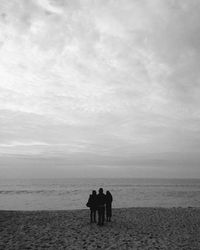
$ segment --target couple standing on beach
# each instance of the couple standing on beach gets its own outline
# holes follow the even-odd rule
[[[105,195],[103,192],[103,188],[100,188],[99,191],[98,195],[94,189],[92,193],[89,197],[88,201],[86,205],[88,207],[90,207],[90,219],[91,223],[94,222],[96,222],[96,211],[98,211],[98,225],[102,226],[103,224],[104,226],[105,216],[105,211],[106,213],[106,218],[107,222],[109,222],[111,221],[112,213],[112,203],[113,199],[111,194],[108,190]]]

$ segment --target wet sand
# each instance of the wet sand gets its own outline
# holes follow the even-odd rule
[[[10,249],[8,250],[48,249],[106,249],[139,249],[143,250],[148,249],[161,249],[174,250],[178,249],[185,250],[200,250],[200,208],[130,208],[128,209],[113,209],[113,221],[106,224],[102,227],[89,223],[89,210],[59,211],[36,211],[32,212],[24,211],[0,211],[0,249],[3,250]]]

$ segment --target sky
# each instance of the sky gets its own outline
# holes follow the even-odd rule
[[[0,0],[0,170],[2,178],[15,178],[105,177],[126,177],[191,178],[200,178],[200,45],[200,0],[194,0],[28,0]]]

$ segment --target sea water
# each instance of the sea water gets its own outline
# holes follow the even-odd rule
[[[126,207],[200,207],[200,179],[25,179],[0,179],[0,210],[65,210],[86,208],[88,197],[92,190],[97,190],[101,187],[103,187],[104,191],[109,190],[113,196],[113,207],[119,208]]]

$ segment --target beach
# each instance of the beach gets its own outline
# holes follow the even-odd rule
[[[113,215],[112,222],[106,223],[102,227],[89,223],[89,210],[49,211],[0,211],[0,250],[11,250],[18,249],[22,250],[35,249],[112,249],[139,249],[143,250],[148,249],[171,249],[200,250],[200,208],[123,208],[121,209],[113,209]]]

